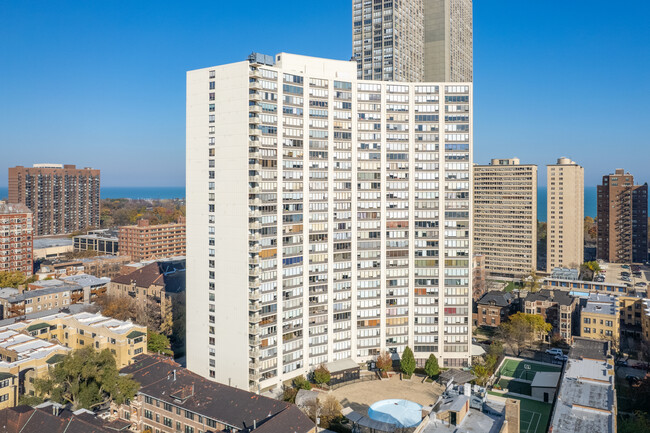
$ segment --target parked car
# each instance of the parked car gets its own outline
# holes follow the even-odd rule
[[[550,355],[559,356],[564,355],[562,350],[558,348],[550,348],[552,349],[548,349],[544,352]]]
[[[643,287],[647,285],[647,283],[643,282],[639,282],[635,284],[638,287]]]
[[[568,360],[568,356],[566,355],[558,355],[554,357],[554,360],[558,361],[565,362]]]
[[[642,380],[637,376],[631,375],[627,375],[625,379],[631,384],[635,384],[640,382]]]
[[[628,265],[622,265],[621,268],[626,269],[630,269],[630,266]]]
[[[627,360],[620,360],[616,362],[617,367],[618,366],[622,366],[624,367],[628,366],[628,364]]]

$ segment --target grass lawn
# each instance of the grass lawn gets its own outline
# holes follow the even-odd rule
[[[520,409],[520,433],[545,433],[549,424],[552,405],[534,400],[523,398],[505,393],[507,394],[499,394],[491,391],[488,393],[500,396],[505,396],[511,398],[520,400],[521,404]]]

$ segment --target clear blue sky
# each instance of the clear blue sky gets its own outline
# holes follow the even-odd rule
[[[347,60],[351,54],[351,1],[153,1],[107,0],[62,1],[0,0],[0,186],[6,185],[7,167],[42,162],[60,162],[100,168],[105,186],[169,186],[184,185],[185,100],[185,70],[243,60],[252,50],[272,55],[281,51]],[[641,182],[650,181],[650,148],[647,129],[650,124],[650,33],[648,1],[615,2],[596,0],[546,1],[536,0],[492,0],[474,2],[475,162],[485,163],[492,157],[518,157],[524,162],[546,165],[559,156],[569,156],[585,166],[587,185],[597,184],[601,176],[619,167],[628,168]],[[543,168],[539,184],[546,182]]]

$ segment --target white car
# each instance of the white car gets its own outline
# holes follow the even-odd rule
[[[547,349],[545,352],[550,355],[560,356],[564,354],[563,353],[561,349],[557,348],[550,348],[552,349]]]
[[[557,361],[566,362],[568,360],[568,356],[566,355],[558,355],[553,358]]]

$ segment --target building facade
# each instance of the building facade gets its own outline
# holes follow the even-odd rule
[[[25,204],[33,213],[34,236],[39,236],[67,234],[86,229],[100,227],[100,170],[89,168],[77,169],[75,165],[47,164],[34,164],[33,168],[20,166],[9,168],[9,177],[8,186],[9,202]]]
[[[560,337],[570,344],[574,336],[578,334],[579,318],[579,299],[572,296],[568,293],[560,290],[553,290],[543,289],[537,292],[528,294],[523,300],[521,305],[523,312],[529,314],[540,315],[548,323],[553,327],[549,334],[549,338],[555,335]]]
[[[485,256],[486,270],[493,277],[521,279],[537,268],[537,166],[531,164],[521,165],[518,158],[510,159],[493,159],[489,165],[474,165],[474,253]]]
[[[33,241],[32,212],[25,206],[21,204],[9,204],[4,202],[0,202],[0,272],[11,272],[18,271],[28,276],[33,275]]]
[[[20,332],[47,342],[56,341],[70,349],[81,349],[87,347],[93,347],[99,351],[107,349],[115,356],[117,367],[121,368],[131,364],[136,356],[142,354],[147,354],[147,328],[128,321],[119,320],[93,313],[81,312],[83,313],[71,314],[59,313],[34,319],[23,321],[0,327],[0,337],[4,331]]]
[[[578,268],[584,262],[584,168],[567,158],[562,157],[557,160],[557,164],[547,166],[547,249],[546,270],[550,274],[554,268]]]
[[[476,302],[476,319],[475,326],[497,327],[510,316],[518,305],[515,299],[511,293],[506,293],[499,291],[489,291]]]
[[[597,225],[598,229],[597,250],[597,258],[613,263],[645,263],[648,259],[648,185],[634,185],[634,176],[621,169],[616,169],[614,174],[603,176],[602,185],[597,186]]]
[[[421,0],[383,1],[353,0],[353,59],[357,61],[357,79],[414,82],[471,82],[473,78],[473,35],[472,0]]]
[[[615,349],[619,347],[620,335],[620,314],[619,301],[617,297],[613,295],[597,293],[590,294],[580,312],[581,320],[581,337],[588,338],[611,341],[612,345]]]
[[[99,255],[117,255],[119,250],[119,241],[117,232],[110,230],[95,230],[97,231],[92,231],[85,235],[73,236],[73,247],[75,252],[84,251],[91,251],[95,252]]]
[[[351,358],[359,362],[372,359],[383,349],[401,353],[408,344],[420,360],[435,352],[442,366],[463,366],[469,363],[471,279],[471,226],[472,84],[411,84],[357,81],[354,63],[283,54],[275,56],[276,65],[243,62],[188,72],[187,103],[188,266],[194,271],[187,276],[188,306],[188,367],[201,375],[244,388],[265,389],[329,361]]]
[[[143,219],[139,220],[137,225],[120,227],[118,236],[119,248],[119,255],[126,256],[130,256],[133,261],[151,260],[185,255],[186,249],[186,227],[185,218],[181,217],[177,223],[150,225],[149,220]]]

